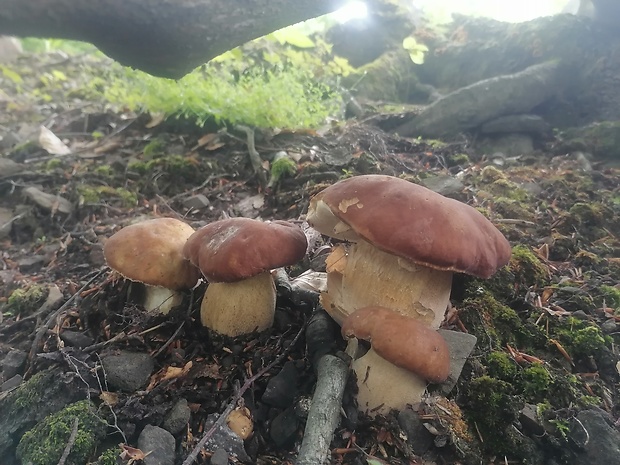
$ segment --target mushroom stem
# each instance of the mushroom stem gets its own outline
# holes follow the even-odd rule
[[[182,300],[182,295],[177,291],[157,286],[145,285],[145,292],[143,304],[146,311],[155,313],[168,314],[172,308],[181,304]]]
[[[427,383],[424,379],[409,371],[393,364],[382,358],[371,347],[366,354],[353,362],[352,367],[357,377],[358,393],[357,398],[359,410],[373,416],[380,414],[387,414],[392,409],[403,410],[409,404],[414,404],[420,402],[425,391]]]
[[[275,314],[276,294],[275,285],[271,273],[267,271],[241,281],[229,283],[209,283],[201,305],[201,320],[203,325],[221,334],[233,337],[257,331],[262,331],[272,326]]]
[[[327,261],[328,280],[327,284],[328,292],[321,295],[321,303],[328,313],[340,324],[346,317],[357,309],[369,306],[383,306],[421,321],[434,329],[438,328],[443,320],[450,296],[452,277],[452,271],[439,270],[409,262],[394,255],[384,252],[362,239],[351,245],[340,245],[334,248]]]

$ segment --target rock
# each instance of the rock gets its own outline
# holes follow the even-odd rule
[[[398,413],[398,423],[400,427],[407,436],[407,443],[416,455],[421,456],[429,450],[434,441],[435,437],[427,429],[424,425],[418,413],[410,409],[405,409]]]
[[[68,200],[60,196],[46,193],[35,187],[28,187],[23,189],[23,194],[28,198],[41,207],[47,210],[61,212],[59,213],[70,214],[73,210],[73,204]]]
[[[39,270],[43,265],[44,261],[44,257],[39,255],[32,256],[27,256],[22,258],[17,261],[20,271],[25,272],[30,272]]]
[[[262,397],[262,401],[274,407],[281,408],[287,408],[292,404],[297,392],[298,372],[293,361],[286,362],[281,371],[276,375],[270,379]]]
[[[617,324],[615,320],[613,319],[609,319],[602,323],[600,327],[603,332],[607,334],[610,334],[615,332],[617,328]]]
[[[462,371],[465,362],[475,346],[477,338],[471,334],[441,329],[438,331],[446,341],[448,345],[450,353],[450,372],[447,380],[439,386],[439,391],[446,395],[453,389]]]
[[[190,420],[191,412],[186,399],[180,398],[173,406],[164,419],[162,427],[167,430],[172,434],[175,435],[184,430]]]
[[[0,157],[0,170],[1,176],[10,176],[24,171],[23,165],[19,164],[8,158]]]
[[[596,464],[615,465],[620,465],[620,432],[610,425],[606,418],[604,412],[594,409],[581,411],[577,416],[577,421],[571,421],[569,437],[581,450],[575,459],[574,465],[592,465]]]
[[[4,382],[0,387],[0,391],[4,392],[13,390],[21,384],[23,380],[23,378],[21,375],[17,374]]]
[[[108,384],[113,389],[129,392],[133,392],[142,388],[146,385],[151,374],[154,368],[154,363],[152,359],[148,354],[142,353],[135,353],[122,351],[115,354],[107,354],[102,357],[102,362]]]
[[[270,432],[270,436],[277,448],[286,447],[292,443],[296,436],[298,425],[298,420],[293,408],[288,408],[275,417],[271,425]]]
[[[7,380],[11,378],[17,374],[21,371],[27,359],[27,353],[23,351],[16,349],[11,349],[0,363],[4,379]]]
[[[229,461],[227,452],[223,449],[220,448],[215,451],[211,457],[210,462],[211,465],[228,465]]]
[[[169,432],[162,428],[148,424],[142,431],[138,439],[138,448],[148,455],[143,459],[144,465],[174,465],[175,461],[175,439]]]
[[[210,205],[210,202],[206,196],[202,194],[196,194],[184,200],[183,203],[184,207],[189,209],[202,210],[206,208]]]
[[[511,134],[496,135],[483,138],[477,146],[478,150],[487,154],[501,152],[507,157],[512,157],[532,153],[534,149],[532,137],[530,135],[522,133],[509,133]]]
[[[511,115],[503,116],[489,121],[481,125],[480,132],[484,134],[499,133],[525,133],[540,137],[548,136],[551,132],[551,127],[543,118],[537,115],[527,114],[521,114],[517,115]]]
[[[428,177],[421,181],[421,184],[430,189],[442,195],[450,197],[462,192],[465,186],[460,180],[452,176],[442,175]]]
[[[242,462],[250,461],[250,457],[246,453],[243,442],[238,435],[231,430],[225,423],[223,426],[218,427],[205,446],[206,450],[213,451],[220,449],[224,450],[229,455],[235,456]],[[204,428],[204,431],[208,431],[217,420],[219,415],[212,414],[207,417]]]
[[[536,406],[531,404],[526,403],[524,407],[520,413],[519,420],[525,431],[530,435],[541,436],[545,433],[545,429],[538,418]]]
[[[11,209],[0,207],[0,240],[7,239],[10,235],[12,228],[12,224],[14,215]],[[0,170],[2,169],[0,166]]]
[[[80,332],[76,331],[67,330],[63,330],[60,334],[60,339],[67,345],[79,348],[87,347],[93,344],[94,342],[92,338]]]

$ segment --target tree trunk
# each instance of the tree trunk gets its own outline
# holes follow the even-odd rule
[[[328,13],[342,6],[344,0],[101,0],[0,0],[0,34],[28,37],[53,37],[91,42],[108,55],[123,64],[137,68],[157,76],[179,78],[198,66],[226,51],[253,39],[298,22]]]

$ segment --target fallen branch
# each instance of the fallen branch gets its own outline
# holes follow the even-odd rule
[[[57,465],[64,465],[70,453],[72,448],[75,443],[77,437],[79,421],[78,417],[75,417],[73,423],[72,430],[67,444],[59,461]]]
[[[317,373],[317,384],[310,409],[303,439],[296,465],[316,465],[329,463],[330,444],[335,430],[339,422],[341,406],[349,369],[348,364],[342,359],[333,355],[327,354],[319,358]]]

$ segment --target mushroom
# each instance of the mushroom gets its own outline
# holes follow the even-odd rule
[[[420,320],[435,330],[440,326],[449,300],[453,272],[461,272],[484,278],[489,277],[510,260],[511,247],[503,235],[479,212],[470,206],[399,178],[381,175],[365,175],[345,179],[327,188],[312,198],[307,216],[308,223],[323,234],[353,243],[337,245],[327,260],[327,292],[321,295],[321,303],[328,313],[340,324],[354,310],[368,306],[383,306]]]
[[[193,288],[200,277],[200,271],[182,256],[183,247],[187,239],[195,231],[192,227],[182,221],[172,218],[157,218],[136,223],[125,227],[113,235],[105,242],[103,251],[107,264],[126,278],[147,285],[143,305],[147,311],[167,314],[174,306],[181,304],[182,296],[177,290]]]
[[[283,221],[264,222],[246,218],[231,218],[209,224],[199,229],[190,237],[185,245],[183,255],[199,268],[209,283],[201,305],[201,320],[203,325],[221,334],[232,336],[236,336],[264,330],[272,326],[275,312],[276,294],[274,282],[270,270],[275,268],[294,264],[304,256],[307,248],[307,240],[302,230],[294,224]]]
[[[343,337],[348,340],[353,337],[371,342],[371,348],[361,357],[353,361],[352,367],[357,376],[358,384],[357,402],[360,410],[366,411],[371,415],[388,412],[392,409],[402,410],[409,404],[420,402],[426,387],[426,382],[441,382],[447,379],[450,368],[450,358],[447,343],[439,333],[418,320],[406,316],[384,307],[365,307],[354,312],[345,319],[341,328]]]

